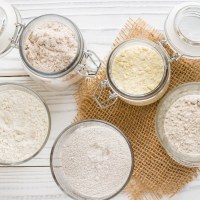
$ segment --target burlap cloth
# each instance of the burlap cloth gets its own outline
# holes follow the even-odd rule
[[[115,125],[123,131],[128,138],[133,148],[135,157],[135,166],[132,178],[126,189],[131,199],[159,199],[164,195],[173,195],[198,174],[198,168],[189,168],[179,165],[169,157],[161,146],[156,136],[154,124],[156,109],[159,102],[147,106],[139,107],[128,104],[118,99],[114,105],[106,109],[101,109],[95,102],[92,96],[95,89],[100,80],[106,79],[105,70],[105,60],[97,77],[93,79],[86,79],[82,82],[79,90],[76,96],[78,107],[78,112],[75,121],[79,121],[85,119],[99,119],[107,121]],[[171,66],[171,80],[169,90],[185,82],[200,81],[200,61],[181,59],[173,62]],[[113,45],[114,47],[125,40],[136,37],[149,39],[156,42],[163,39],[163,35],[156,30],[147,25],[143,20],[139,19],[135,21],[129,19],[122,30],[120,32]],[[170,53],[171,51],[168,46],[167,48]]]

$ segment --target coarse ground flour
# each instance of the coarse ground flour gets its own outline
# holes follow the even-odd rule
[[[48,22],[43,22],[35,26],[28,36],[25,42],[25,48],[24,46],[25,55],[28,61],[32,67],[40,71],[48,73],[58,72],[68,67],[68,65],[72,62],[75,57],[77,53],[78,45],[75,34],[73,32],[69,27],[59,22],[50,21]]]
[[[132,161],[131,153],[128,145],[124,138],[115,130],[109,127],[105,127],[97,125],[92,125],[94,126],[82,127],[76,130],[68,137],[64,143],[64,147],[62,153],[62,165],[68,187],[74,192],[86,197],[95,198],[104,198],[114,194],[121,189],[127,180],[129,176],[131,171]]]
[[[176,100],[171,106],[167,112],[165,117],[164,124],[165,135],[169,142],[176,151],[190,156],[200,155],[200,95],[186,95]]]
[[[142,95],[152,91],[158,86],[161,81],[163,77],[164,71],[164,64],[161,56],[154,50],[148,47],[141,45],[136,45],[125,49],[118,53],[114,59],[111,70],[112,70],[111,76],[113,81],[120,90],[131,95]]]
[[[9,164],[22,161],[29,158],[33,155],[40,149],[44,142],[47,136],[49,124],[48,119],[48,115],[44,106],[37,98],[30,94],[26,92],[18,90],[8,90],[0,92],[0,163],[9,163]]]

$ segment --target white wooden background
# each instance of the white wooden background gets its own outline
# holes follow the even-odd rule
[[[49,166],[49,156],[52,145],[58,134],[67,126],[71,123],[76,113],[76,108],[75,101],[73,96],[77,89],[75,85],[71,87],[65,92],[49,92],[32,81],[25,73],[20,62],[18,50],[13,50],[10,54],[0,60],[0,82],[11,82],[20,83],[30,87],[40,93],[46,101],[50,109],[52,117],[52,131],[48,142],[40,154],[32,160],[20,166],[8,167],[0,167],[0,200],[70,200],[60,190],[54,182],[51,176]],[[19,10],[24,21],[26,23],[35,17],[48,13],[55,13],[66,16],[75,22],[81,30],[90,49],[95,50],[102,59],[110,49],[110,47],[119,30],[129,17],[135,18],[142,17],[159,30],[163,30],[164,21],[171,8],[177,4],[185,1],[169,0],[121,0],[5,0],[14,5]],[[200,177],[189,184],[178,194],[171,198],[173,200],[200,200]],[[114,199],[128,199],[122,194]]]

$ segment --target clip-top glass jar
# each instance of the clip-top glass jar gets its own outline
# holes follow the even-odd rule
[[[110,106],[114,104],[118,98],[130,104],[135,105],[141,106],[146,105],[153,103],[161,98],[165,93],[169,85],[170,79],[170,63],[182,57],[186,57],[192,59],[196,59],[200,58],[200,3],[195,3],[187,2],[189,3],[184,3],[177,6],[170,12],[165,22],[165,26],[164,27],[166,39],[157,43],[147,40],[133,38],[118,45],[111,53],[107,61],[107,67],[106,69],[107,79],[100,82],[96,89],[94,93],[94,98],[100,107],[105,108]],[[159,55],[160,59],[163,63],[163,75],[156,87],[155,87],[149,92],[137,95],[125,92],[122,88],[117,85],[113,77],[114,77],[113,69],[114,63],[120,53],[130,48],[134,48],[139,45],[142,48],[153,50],[155,54]],[[174,52],[171,57],[163,46],[167,44],[171,47]],[[118,79],[125,77],[123,81],[127,82],[125,74],[118,74]],[[143,56],[149,57],[145,54],[138,53],[141,60],[145,59]],[[104,96],[107,88],[109,93],[104,101],[103,94]],[[129,53],[129,57],[133,60],[139,58],[131,57]],[[149,65],[151,65],[151,59],[150,57],[146,60],[149,60]],[[125,54],[122,55],[122,59],[126,58]],[[143,82],[138,82],[137,85],[143,84]],[[126,87],[129,83],[126,83]]]
[[[9,4],[4,3],[0,5],[0,44],[1,42],[0,51],[0,56],[3,56],[10,51],[13,47],[19,47],[20,56],[24,64],[24,67],[27,73],[35,80],[39,82],[45,86],[49,89],[64,90],[70,85],[78,81],[83,77],[94,77],[96,74],[100,66],[100,60],[98,56],[91,50],[87,50],[84,41],[83,37],[78,27],[69,19],[59,15],[51,14],[41,16],[34,19],[25,26],[22,22],[19,12],[13,6]],[[28,60],[25,54],[25,42],[30,33],[34,30],[35,26],[42,22],[56,22],[60,23],[64,25],[70,29],[74,35],[77,43],[77,51],[75,56],[68,66],[63,69],[59,71],[53,72],[47,72],[41,71],[32,66]]]

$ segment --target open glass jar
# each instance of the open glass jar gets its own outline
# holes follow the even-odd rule
[[[13,48],[19,48],[20,55],[26,71],[31,77],[45,86],[49,89],[64,90],[70,85],[78,81],[83,77],[94,77],[99,69],[100,64],[100,60],[96,54],[92,50],[87,50],[84,41],[83,37],[78,27],[69,19],[59,15],[52,14],[41,16],[32,20],[32,21],[25,26],[22,22],[19,12],[13,6],[9,4],[4,3],[0,5],[0,44],[1,42],[0,51],[0,56],[3,56],[7,53]],[[59,71],[48,72],[37,69],[29,62],[25,53],[25,43],[30,34],[38,24],[46,23],[44,22],[52,22],[59,23],[66,26],[73,34],[75,38],[77,45],[77,50],[75,55],[72,61]]]
[[[200,27],[200,3],[195,3],[187,2],[189,3],[184,3],[177,6],[170,12],[165,22],[165,26],[164,27],[166,39],[157,43],[147,40],[133,38],[118,45],[111,53],[107,61],[107,66],[106,71],[107,79],[100,82],[94,93],[94,98],[100,107],[105,108],[114,104],[118,98],[130,104],[141,106],[153,103],[161,98],[167,90],[170,80],[170,63],[182,57],[186,57],[192,59],[196,59],[200,58],[200,29],[197,27]],[[137,72],[136,76],[133,72],[127,71],[127,62],[126,58],[131,59],[131,63],[138,59],[141,63],[136,63],[135,68],[143,68],[140,65],[143,60],[147,60],[148,61],[144,64],[153,67],[149,70],[148,74],[151,80],[154,80],[154,76],[158,73],[154,69],[153,65],[151,66],[152,57],[145,53],[141,52],[137,52],[137,57],[125,54],[130,48],[135,48],[139,46],[142,49],[154,51],[154,54],[158,56],[160,61],[162,60],[163,72],[159,82],[153,88],[146,84],[147,88],[152,88],[148,92],[137,94],[133,92],[129,93],[120,85],[114,80],[114,69],[116,61],[117,60],[122,63],[125,61],[125,65],[121,64],[124,68],[118,74],[118,78],[122,83],[126,83],[125,87],[136,88],[146,83],[146,78],[139,82],[135,81],[135,87],[132,86],[132,81],[128,82],[127,75],[128,73],[131,80],[130,73],[134,74],[133,75],[132,79],[138,79],[138,73],[140,77],[141,72]],[[164,47],[165,44],[168,44],[174,52],[171,57]],[[106,99],[104,97],[106,88],[109,92]],[[122,60],[119,60],[119,56],[121,53]],[[128,66],[131,67],[135,65],[131,64]],[[151,70],[154,70],[152,73]],[[154,66],[156,66],[154,62]]]

